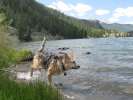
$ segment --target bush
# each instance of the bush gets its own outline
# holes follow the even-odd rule
[[[1,57],[0,62],[0,68],[8,67],[9,65],[14,64],[19,62],[23,59],[27,57],[32,56],[32,52],[28,50],[23,50],[25,49],[18,51],[17,50],[10,48],[0,48],[0,59]]]
[[[10,50],[6,48],[0,48],[0,68],[7,67],[9,66],[7,65],[11,65],[9,64],[13,63],[11,59],[12,57],[12,55],[11,50]]]
[[[33,55],[31,51],[23,49],[22,50],[14,52],[13,59],[13,61],[17,63],[18,62],[28,57]]]

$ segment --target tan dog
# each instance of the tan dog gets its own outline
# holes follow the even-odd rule
[[[43,50],[40,50],[34,55],[33,60],[31,67],[31,77],[33,75],[33,71],[36,70],[41,70],[43,68],[44,64],[44,58],[45,60],[44,55],[42,51]]]
[[[66,71],[72,69],[77,69],[81,67],[77,65],[74,59],[74,57],[72,53],[70,54],[62,52],[59,52],[59,54],[52,56],[49,65],[48,63],[48,67],[45,67],[46,65],[44,63],[45,56],[44,56],[42,51],[40,51],[34,56],[33,61],[31,68],[31,76],[33,75],[33,71],[35,70],[39,70],[44,67],[46,68],[47,68],[48,74],[47,73],[49,84],[53,83],[52,82],[52,76],[54,75],[58,75],[65,72]]]

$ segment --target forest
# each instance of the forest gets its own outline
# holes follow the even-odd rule
[[[8,26],[15,28],[15,30],[17,30],[16,34],[21,41],[31,41],[32,39],[32,33],[37,32],[43,33],[41,34],[37,34],[44,36],[45,33],[45,35],[60,36],[65,39],[70,38],[77,38],[96,37],[100,37],[104,34],[104,30],[98,21],[91,21],[83,20],[67,16],[60,12],[53,9],[47,7],[39,3],[34,0],[0,0],[0,13],[4,13],[8,22]]]

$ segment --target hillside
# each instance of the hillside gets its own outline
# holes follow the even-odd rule
[[[102,29],[103,29],[102,25],[101,25],[99,20],[81,20],[84,24],[88,26],[97,28]]]
[[[133,25],[131,24],[121,24],[115,23],[111,24],[101,23],[102,27],[106,29],[112,29],[123,32],[133,31]]]
[[[60,12],[47,7],[39,3],[34,0],[0,0],[0,11],[4,12],[8,18],[10,24],[9,24],[10,26],[15,28],[18,30],[18,34],[17,34],[20,40],[24,41],[28,41],[32,40],[31,36],[33,32],[38,32],[43,33],[38,35],[44,35],[44,33],[48,35],[48,34],[54,36],[60,36],[64,38],[81,38],[89,36],[87,35],[94,36],[101,36],[99,32],[99,34],[94,34],[98,31],[97,30],[102,32],[102,26],[98,26],[98,28],[96,24],[98,23],[93,23],[93,22],[90,24],[85,22],[85,21],[71,17],[67,16]]]

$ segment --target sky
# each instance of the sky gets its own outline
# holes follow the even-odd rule
[[[95,20],[99,20],[103,22],[110,23],[114,23],[129,24],[133,24],[133,0],[35,0],[38,2],[44,4],[44,5],[57,10],[67,15],[82,19]]]

